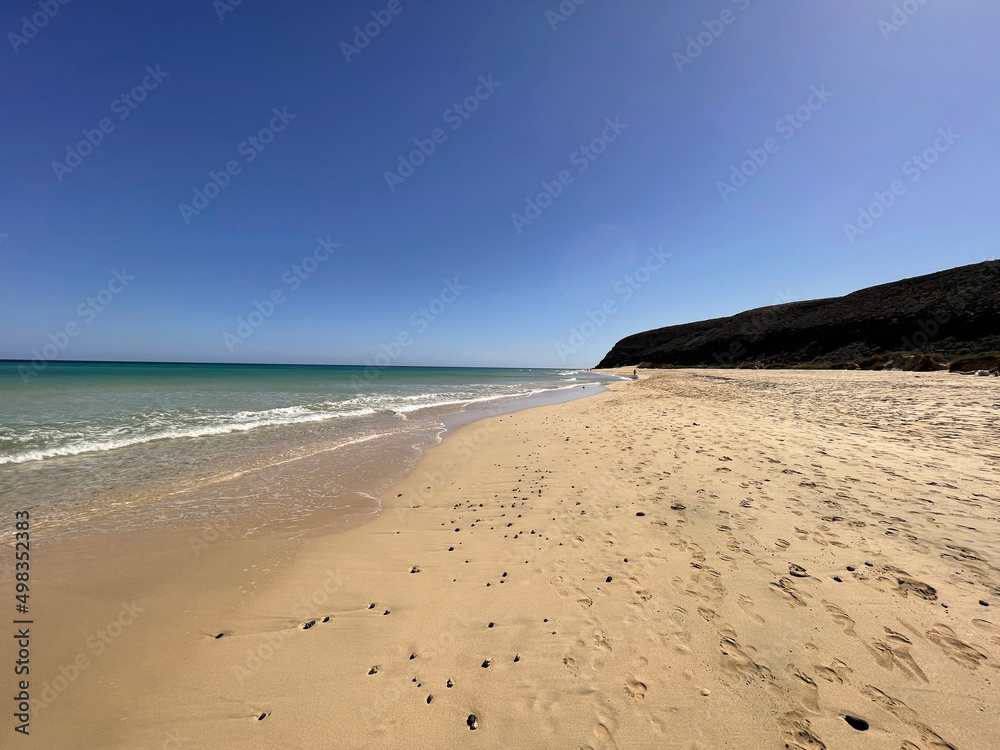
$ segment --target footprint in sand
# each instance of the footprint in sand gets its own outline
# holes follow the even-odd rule
[[[935,588],[925,583],[911,577],[897,574],[898,590],[905,595],[912,593],[921,598],[931,601],[937,600],[937,593]]]
[[[769,562],[760,558],[756,558],[753,562],[758,567],[769,572],[774,572]]]
[[[836,605],[824,601],[823,604],[834,620],[843,630],[845,634],[856,637],[855,626],[855,621],[841,608]]]
[[[699,615],[703,617],[706,621],[710,622],[718,618],[717,612],[710,608],[704,607],[699,607],[697,611]]]
[[[764,624],[765,622],[764,618],[754,612],[755,602],[749,595],[740,595],[737,602],[738,606],[755,622],[758,624]]]
[[[911,677],[915,677],[926,683],[930,682],[909,653],[909,646],[900,644],[894,646],[884,641],[876,640],[865,646],[878,665],[888,671],[892,671],[896,666],[904,674]]]
[[[919,719],[919,714],[910,708],[902,701],[896,699],[869,684],[861,691],[866,695],[877,705],[892,715],[900,721],[916,730],[922,741],[935,750],[956,750],[955,746],[945,740]],[[912,743],[904,742],[901,750],[910,747],[919,747]]]
[[[636,701],[644,700],[647,689],[647,686],[643,683],[637,680],[629,680],[624,687],[624,689],[629,698]]]
[[[827,745],[815,735],[811,729],[810,722],[798,711],[787,714],[779,720],[779,726],[786,739],[785,747],[789,750],[826,750]]]
[[[973,619],[971,624],[975,627],[992,634],[991,640],[1000,646],[1000,628],[989,621],[981,619]]]
[[[722,653],[722,666],[724,670],[733,676],[749,685],[762,681],[766,682],[772,680],[772,674],[767,667],[757,664],[747,653],[742,646],[735,638],[735,633],[726,630],[727,637],[723,637],[720,641],[720,646]]]
[[[807,607],[805,597],[808,596],[796,589],[791,580],[785,576],[776,581],[769,584],[772,590],[781,595],[790,606],[797,607]]]
[[[845,663],[835,658],[828,666],[820,665],[814,665],[813,667],[817,674],[824,679],[832,683],[843,684],[848,676],[854,672]]]
[[[804,708],[813,713],[819,713],[819,705],[818,698],[819,692],[818,687],[813,679],[802,672],[797,670],[793,665],[789,665],[789,672],[795,682],[805,688],[804,696],[801,702]]]
[[[605,636],[601,634],[594,634],[593,639],[593,645],[600,650],[607,652],[611,652],[613,650],[611,644]]]
[[[970,645],[960,640],[952,629],[946,625],[938,623],[927,632],[927,637],[934,643],[939,646],[949,658],[963,666],[973,670],[977,668],[980,662],[988,659],[987,655]]]

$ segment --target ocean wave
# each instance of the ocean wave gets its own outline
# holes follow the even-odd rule
[[[0,457],[0,465],[10,463],[21,463],[49,458],[71,456],[94,452],[103,452],[164,439],[192,438],[221,435],[249,431],[261,427],[286,425],[324,421],[337,418],[375,414],[376,410],[371,408],[356,409],[351,411],[325,412],[310,411],[304,407],[287,407],[259,412],[242,411],[230,416],[229,421],[193,426],[175,426],[167,429],[118,437],[107,435],[97,436],[77,442],[34,449]],[[125,428],[117,426],[111,430],[111,434],[121,433]]]
[[[173,413],[161,411],[131,414],[124,422],[106,426],[103,430],[88,429],[87,423],[64,423],[58,427],[29,427],[11,440],[5,440],[8,453],[0,453],[0,464],[17,464],[53,458],[108,451],[161,440],[208,437],[251,431],[258,428],[321,422],[336,419],[368,416],[379,413],[392,414],[406,420],[406,414],[431,408],[467,406],[490,401],[520,399],[544,392],[579,387],[574,378],[556,380],[553,385],[533,388],[527,383],[506,392],[482,392],[486,389],[473,387],[449,392],[428,392],[412,394],[386,393],[354,396],[337,401],[326,401],[254,411],[246,410],[222,414],[205,413],[201,411]],[[37,444],[29,448],[26,443]]]

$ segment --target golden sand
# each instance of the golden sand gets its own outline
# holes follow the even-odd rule
[[[76,592],[75,601],[45,604],[47,658],[39,684],[82,650],[92,662],[33,722],[32,746],[51,748],[769,748],[905,750],[992,750],[1000,745],[1000,382],[940,374],[804,371],[669,371],[650,373],[598,396],[472,423],[450,435],[386,498],[379,518],[348,532],[315,536],[272,573],[267,563],[281,548],[262,542],[222,542],[201,554],[131,549],[135,570],[62,569],[59,590]],[[144,611],[98,656],[80,644],[133,597]]]

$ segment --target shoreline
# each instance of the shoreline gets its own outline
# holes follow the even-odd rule
[[[378,497],[416,465],[424,450],[438,443],[451,429],[474,419],[590,395],[598,384],[574,384],[541,389],[519,396],[505,395],[431,406],[395,415],[376,429],[330,421],[331,435],[319,437],[308,422],[300,426],[310,433],[293,437],[290,425],[264,426],[255,431],[204,437],[184,437],[132,445],[110,452],[95,452],[50,458],[34,462],[0,465],[0,474],[12,482],[11,496],[19,497],[18,509],[31,511],[37,539],[55,540],[124,530],[169,529],[181,524],[196,528],[217,526],[221,518],[226,528],[243,516],[251,519],[246,528],[289,523],[315,512],[329,513],[325,498],[335,497],[345,513],[378,513]],[[124,464],[133,466],[134,484],[118,474],[98,492],[80,493],[76,487],[47,486],[39,477],[82,474],[101,475],[101,466],[116,468]],[[162,452],[194,457],[227,454],[241,457],[225,465],[201,465],[194,459],[168,475],[150,479],[143,468],[149,460],[162,463]],[[297,507],[270,502],[268,496],[293,481],[301,498],[316,495],[318,499]],[[312,480],[336,466],[338,477],[332,484]],[[39,507],[37,500],[45,495],[58,497],[60,501]],[[255,496],[255,503],[228,502],[230,497]],[[12,530],[1,529],[0,544],[13,540]],[[247,449],[247,439],[260,441],[267,449]],[[224,446],[232,439],[238,442],[227,451]]]
[[[49,630],[49,648],[38,659],[34,671],[43,675],[33,682],[33,723],[55,731],[59,747],[93,747],[105,742],[106,711],[115,711],[113,705],[94,706],[94,695],[79,686],[95,678],[99,684],[111,677],[138,693],[149,688],[150,673],[165,681],[178,670],[178,659],[188,653],[190,638],[211,638],[205,620],[223,620],[295,561],[310,540],[339,536],[378,519],[385,511],[380,496],[376,507],[335,506],[315,509],[298,521],[269,523],[260,534],[252,515],[223,509],[202,525],[159,523],[130,527],[96,517],[79,524],[71,535],[49,538],[34,532],[32,616],[58,625]],[[468,403],[448,414],[437,432],[438,438],[492,417],[589,397],[605,387],[587,384],[545,390],[516,398],[501,398],[497,404]],[[440,441],[426,448],[388,484],[394,485],[416,469],[426,452],[437,447]],[[13,568],[0,570],[0,577],[13,584]],[[112,512],[121,517],[144,509],[131,508]],[[332,452],[327,450],[305,458],[323,459]],[[136,660],[144,664],[144,670],[136,672]],[[194,609],[206,614],[187,618]],[[126,637],[142,631],[131,644]],[[158,644],[148,651],[142,644]]]
[[[113,618],[115,602],[135,597],[145,610],[99,656],[82,641],[72,645],[93,661],[37,720],[37,733],[53,747],[241,747],[292,746],[328,742],[354,747],[516,746],[667,747],[769,747],[815,739],[834,747],[898,748],[905,740],[925,750],[931,732],[964,750],[980,747],[1000,729],[996,715],[983,714],[1000,651],[1000,622],[977,599],[999,606],[996,466],[987,421],[997,388],[907,374],[713,373],[682,371],[615,385],[599,396],[482,419],[460,427],[424,454],[416,468],[385,495],[380,516],[345,532],[312,534],[281,563],[278,547],[265,552],[260,540],[212,543],[179,568],[180,546],[154,567],[123,576],[128,585],[100,592],[102,574],[150,551],[121,548],[109,559],[87,561],[39,583],[43,620],[65,630],[59,611],[80,613],[75,629],[86,636]],[[919,402],[895,424],[884,419],[907,398]],[[861,735],[842,716],[861,716],[873,729]],[[962,503],[950,485],[977,500],[983,511]]]

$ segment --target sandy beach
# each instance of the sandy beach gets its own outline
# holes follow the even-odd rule
[[[582,748],[990,750],[1000,735],[1000,382],[938,373],[811,371],[654,371],[593,397],[478,421],[457,430],[425,455],[414,472],[383,498],[383,513],[370,522],[336,534],[317,530],[292,548],[280,537],[244,542],[225,528],[194,548],[188,531],[142,539],[109,537],[50,548],[39,565],[34,710],[29,748]]]

